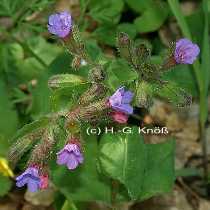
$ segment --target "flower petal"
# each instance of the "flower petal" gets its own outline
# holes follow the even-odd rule
[[[39,189],[39,182],[33,180],[29,180],[28,185],[27,183],[28,189],[30,192],[37,192]]]
[[[123,95],[122,99],[122,103],[130,103],[132,101],[134,94],[130,91],[126,91]]]
[[[67,164],[69,156],[69,152],[65,151],[64,151],[58,155],[57,158],[57,163],[58,165],[62,165]]]
[[[119,106],[115,106],[112,108],[116,110],[117,111],[118,111],[128,114],[133,114],[133,107],[131,105],[127,104],[122,104]]]
[[[74,154],[70,154],[68,159],[67,166],[69,170],[71,170],[75,169],[78,165],[79,164],[77,159],[75,155]]]

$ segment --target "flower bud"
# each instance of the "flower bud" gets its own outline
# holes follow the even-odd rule
[[[114,111],[115,112],[111,112],[110,114],[113,120],[121,124],[123,124],[127,123],[128,117],[128,115],[122,112]]]
[[[139,83],[137,87],[135,102],[137,107],[141,107],[148,108],[152,103],[152,94],[153,94],[151,85],[148,83],[144,81],[143,81]]]
[[[69,87],[73,87],[81,84],[85,84],[88,82],[82,77],[77,75],[71,74],[57,74],[59,75],[55,75],[50,78],[48,82],[48,86],[52,89],[55,89]]]

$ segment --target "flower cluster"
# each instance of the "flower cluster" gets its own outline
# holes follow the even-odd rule
[[[129,115],[133,115],[134,109],[131,103],[134,97],[134,93],[128,90],[123,86],[119,88],[107,99],[106,97],[92,104],[88,104],[90,100],[91,102],[95,97],[94,93],[100,90],[100,94],[96,95],[100,97],[101,92],[104,92],[103,84],[102,86],[95,85],[91,93],[89,90],[85,96],[80,98],[80,103],[88,105],[82,109],[76,107],[75,111],[70,111],[67,115],[74,123],[74,118],[77,119],[80,117],[92,119],[91,117],[96,111],[111,110],[109,113],[111,118],[116,122],[121,123],[119,124],[127,123]],[[29,166],[20,176],[16,177],[16,187],[22,187],[27,185],[29,191],[34,192],[47,188],[49,184],[49,177],[45,170],[44,171],[41,165],[35,163],[33,164],[28,164]],[[80,140],[76,138],[72,137],[63,148],[57,154],[57,165],[65,165],[69,170],[73,170],[80,166],[84,161],[83,153],[81,149]],[[172,60],[172,64],[192,64],[199,54],[200,50],[198,46],[187,39],[181,39],[176,42],[175,50],[170,58]],[[54,14],[49,17],[48,28],[49,32],[61,38],[65,39],[71,33],[72,27],[72,16],[66,11]],[[35,150],[32,162],[36,162],[36,158],[41,152],[43,156],[51,149],[54,142],[54,137],[52,133],[52,137],[48,138],[47,137],[43,147],[42,145]],[[8,175],[12,176],[12,173],[4,162],[0,160],[0,171],[6,171]],[[129,42],[129,36],[123,36],[120,41],[126,46]],[[99,77],[101,79],[94,80],[93,84],[102,84],[103,77]],[[101,70],[99,75],[101,76],[103,70]]]
[[[49,178],[48,174],[44,173],[42,173],[42,169],[41,166],[35,164],[35,165],[30,166],[25,170],[26,171],[16,178],[16,186],[18,187],[22,187],[26,185],[27,185],[29,191],[32,192],[36,192],[36,191],[48,188]],[[78,139],[72,138],[69,142],[62,150],[57,153],[57,164],[60,165],[66,165],[70,171],[78,167],[79,164],[83,163],[83,159],[84,160],[80,145]]]

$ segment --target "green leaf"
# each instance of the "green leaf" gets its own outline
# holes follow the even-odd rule
[[[29,134],[36,132],[40,129],[41,129],[47,126],[51,122],[49,117],[43,117],[38,120],[36,120],[29,124],[24,125],[20,130],[18,130],[16,134],[13,138],[14,139],[19,139],[24,137]]]
[[[68,53],[61,53],[53,60],[49,67],[48,71],[44,71],[39,77],[37,86],[31,90],[32,96],[32,103],[31,114],[35,120],[46,114],[50,112],[52,107],[51,106],[50,96],[52,91],[48,88],[48,80],[51,75],[65,73],[73,73],[73,71],[70,66],[72,61],[72,56]]]
[[[141,16],[135,19],[134,23],[138,32],[143,33],[151,32],[155,31],[160,28],[160,27],[164,22],[166,19],[168,15],[169,10],[168,9],[168,5],[164,2],[154,2],[152,6],[147,9],[146,10]]]
[[[92,34],[92,36],[98,40],[98,41],[111,46],[115,46],[116,29],[115,26],[105,25],[101,25],[103,26],[99,26]]]
[[[191,33],[188,26],[184,16],[183,15],[181,10],[180,5],[178,0],[168,0],[168,3],[177,20],[178,24],[180,27],[182,31],[184,36],[189,39],[191,39],[192,38]]]
[[[205,102],[202,104],[200,105],[202,106],[201,111],[201,120],[204,126],[208,116],[208,95],[210,76],[210,72],[209,74],[210,68],[210,54],[209,33],[209,29],[208,10],[208,2],[205,0],[203,0],[204,21],[204,22],[204,30],[203,34],[202,53],[202,61],[201,66],[202,80],[204,84],[204,89],[205,95],[202,97],[205,97]]]
[[[168,81],[164,84],[158,85],[154,84],[154,93],[155,95],[165,99],[169,102],[176,106],[181,107],[183,107],[191,105],[192,101],[192,96],[187,93],[184,89],[179,87],[176,83],[171,81]]]
[[[1,144],[0,149],[0,153],[1,155],[5,155],[6,154],[9,147],[9,140],[14,133],[16,132],[18,125],[18,117],[16,112],[13,107],[8,95],[9,93],[7,90],[3,81],[0,81],[0,96],[1,100],[0,113],[1,118],[0,119],[0,142]]]
[[[51,92],[47,84],[49,76],[48,74],[42,74],[38,79],[38,83],[36,87],[31,90],[32,98],[32,106],[30,112],[33,119],[38,119],[44,115],[48,114],[51,110],[50,103],[50,96]]]
[[[15,43],[10,45],[10,50],[15,61],[15,67],[16,65],[19,76],[24,81],[32,80],[33,79],[38,77],[42,74],[46,74],[46,66],[48,66],[55,58],[61,51],[61,50],[58,46],[50,44],[51,43],[46,42],[46,40],[41,37],[31,37],[27,42],[22,45]],[[24,51],[25,53],[28,56],[24,56]],[[45,63],[45,65],[42,64]]]
[[[77,75],[71,74],[57,74],[59,75],[55,75],[51,77],[48,81],[48,86],[52,89],[65,88],[70,87],[74,87],[84,84],[82,85],[87,84],[87,81],[82,77]]]
[[[96,58],[98,58],[102,55],[102,51],[101,49],[97,44],[96,40],[93,40],[89,39],[87,40],[86,40],[85,44],[87,53],[92,59],[94,61],[98,59]]]
[[[62,210],[78,210],[75,205],[72,201],[66,200],[64,203],[64,204],[61,209]]]
[[[8,92],[6,88],[4,83],[1,80],[0,82],[0,96],[1,100],[0,113],[1,118],[0,123],[0,134],[1,134],[6,137],[11,137],[14,133],[16,131],[17,127],[18,120],[16,111],[13,109],[11,101],[9,99]],[[5,118],[6,120],[7,123],[5,123]]]
[[[73,104],[77,104],[78,103],[78,99],[85,90],[87,90],[87,89],[89,85],[87,84],[85,85],[80,85],[73,87],[60,88],[53,91],[52,95],[51,96],[51,105],[53,112],[58,111],[62,109],[62,110],[70,108]]]
[[[99,160],[103,170],[105,171],[105,173],[113,178],[118,180],[125,185],[128,190],[129,194],[133,199],[137,199],[141,192],[141,185],[139,185],[139,180],[144,180],[144,170],[146,167],[146,159],[147,157],[145,152],[146,146],[143,142],[143,139],[139,135],[136,129],[133,134],[122,135],[118,135],[104,134],[101,140],[102,144],[101,145]],[[138,176],[135,175],[138,174]]]
[[[4,176],[0,174],[0,187],[1,185],[0,190],[0,197],[4,196],[8,193],[12,186],[12,184],[11,180],[7,177]]]
[[[199,95],[197,87],[197,84],[195,80],[191,66],[187,65],[178,65],[171,69],[171,70],[164,73],[163,75],[163,79],[168,81],[169,80],[176,83],[179,87],[184,89],[191,94],[196,97]]]
[[[141,182],[143,182],[142,191],[140,195],[141,200],[147,199],[153,196],[163,193],[167,193],[171,191],[172,191],[173,186],[175,179],[174,163],[175,151],[175,142],[172,140],[168,140],[167,142],[159,144],[146,145],[147,147],[147,160],[145,172],[145,179]]]
[[[122,11],[124,4],[123,0],[101,0],[100,2],[95,0],[91,0],[89,5],[90,11],[90,16],[97,21],[102,24],[108,24],[112,25],[118,23],[118,22],[120,19],[120,12]]]
[[[123,133],[122,131],[117,133],[111,134],[103,134],[100,144],[100,148],[99,159],[101,168],[104,173],[112,178],[117,180],[124,184],[127,189],[129,194],[132,199],[145,199],[157,194],[167,192],[171,190],[173,185],[174,179],[174,144],[172,140],[165,143],[154,145],[148,145],[144,144],[142,136],[139,133],[138,128],[132,128],[131,132]]]
[[[116,37],[118,32],[123,32],[127,33],[130,37],[130,38],[134,39],[137,34],[137,32],[136,28],[134,24],[126,23],[121,23],[123,24],[119,24],[116,28],[116,26],[108,25],[103,25],[98,27],[92,34],[93,37],[104,44],[106,44],[114,47],[116,42]]]
[[[97,200],[99,201],[110,202],[110,196],[111,194],[110,189],[108,184],[107,186],[107,180],[98,174],[97,170],[96,161],[98,149],[97,145],[97,141],[96,137],[88,136],[84,131],[83,138],[88,143],[85,145],[84,158],[84,163],[74,170],[70,171],[64,166],[60,166],[59,168],[56,164],[52,166],[52,173],[53,181],[56,186],[66,197],[68,199],[76,201],[93,201]],[[55,161],[54,159],[52,165]]]
[[[137,31],[135,25],[130,23],[122,23],[118,25],[117,28],[117,32],[123,32],[129,35],[130,38],[133,39],[136,37],[137,33]]]
[[[153,2],[152,0],[145,0],[147,1],[143,0],[125,0],[129,7],[135,11],[137,12],[141,12],[139,13],[146,11],[144,10],[152,6]]]
[[[121,86],[128,84],[134,81],[138,76],[136,72],[132,70],[128,63],[121,59],[116,59],[118,60],[114,60],[108,64],[107,65],[107,70],[106,68],[107,73],[109,76],[105,81],[108,86],[113,90],[115,90]]]
[[[50,118],[46,117],[42,117],[42,118],[33,122],[22,127],[13,138],[14,143],[13,144],[10,148],[8,156],[11,163],[16,163],[29,148],[33,146],[34,142],[35,141],[37,140],[38,142],[38,139],[33,138],[29,135],[33,134],[33,135],[37,133],[42,129],[49,125],[51,121],[50,122]]]

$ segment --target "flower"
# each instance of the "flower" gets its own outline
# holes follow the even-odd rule
[[[108,104],[109,102],[109,106],[111,106],[114,110],[122,112],[128,114],[132,114],[133,112],[133,108],[129,103],[131,102],[134,95],[131,91],[125,91],[124,87],[120,87],[109,99]]]
[[[8,161],[4,158],[0,158],[0,174],[1,172],[4,176],[13,177],[14,177],[14,175],[8,164]]]
[[[41,175],[40,178],[40,189],[47,189],[49,185],[49,179],[48,175]]]
[[[30,167],[28,168],[27,168],[25,172],[16,178],[16,186],[19,187],[24,187],[22,186],[27,185],[29,191],[31,192],[35,192],[39,190],[40,188],[41,181],[39,176],[39,172],[37,168],[35,167]]]
[[[67,36],[70,32],[72,27],[72,20],[71,15],[66,11],[64,11],[62,12],[50,15],[48,23],[48,28],[49,32],[53,34],[59,36],[57,37],[63,38]]]
[[[84,159],[79,147],[78,144],[74,143],[68,143],[61,151],[57,153],[57,164],[60,165],[67,165],[68,169],[71,170],[75,169],[79,164],[83,163],[83,161]]]
[[[111,113],[111,118],[112,116],[113,120],[121,124],[127,123],[128,117],[128,115],[122,112],[116,111],[115,111]]]
[[[176,42],[176,46],[175,50],[174,57],[177,63],[182,64],[191,64],[193,63],[200,52],[200,50],[197,44],[193,44],[190,40],[184,38],[182,39],[181,39]]]

